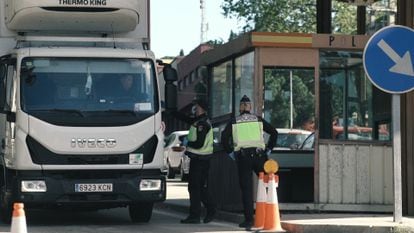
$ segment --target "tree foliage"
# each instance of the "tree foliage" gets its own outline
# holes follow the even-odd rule
[[[223,0],[222,7],[224,16],[230,18],[235,18],[244,23],[243,32],[251,31],[276,32],[316,33],[316,0]],[[333,0],[332,9],[333,14],[332,27],[333,32],[351,34],[356,33],[356,7],[345,3]]]
[[[212,46],[214,46],[212,47],[219,45],[224,44],[224,41],[221,37],[220,39],[210,40],[205,43]]]
[[[226,17],[235,18],[246,23],[243,28],[244,32],[253,30],[258,31],[289,32],[312,32],[316,31],[316,13],[315,0],[224,0],[222,5],[223,13]]]
[[[356,34],[357,32],[357,15],[356,17],[357,7],[353,5],[352,5],[342,2],[333,1],[333,5],[332,6],[333,10],[332,31],[336,33],[345,34]]]
[[[304,121],[314,116],[314,79],[313,75],[314,71],[311,69],[296,69],[292,70],[288,69],[282,69],[270,68],[264,70],[265,81],[265,85],[268,95],[265,101],[265,107],[268,111],[268,118],[271,124],[278,128],[290,128],[290,122],[292,119],[294,128],[300,128]],[[290,110],[291,104],[290,99],[291,95],[290,90],[290,72],[293,71],[292,80],[293,118],[290,120]]]

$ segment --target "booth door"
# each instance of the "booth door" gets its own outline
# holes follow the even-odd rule
[[[280,169],[278,173],[280,181],[278,191],[279,201],[282,203],[298,203],[313,202],[314,194],[314,145],[315,117],[315,70],[311,68],[283,67],[265,67],[263,71],[264,77],[264,116],[267,121],[277,128],[279,134],[276,145],[270,157],[278,162]]]

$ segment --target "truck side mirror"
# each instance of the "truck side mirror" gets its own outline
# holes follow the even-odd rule
[[[170,64],[165,64],[164,68],[163,69],[163,73],[164,79],[167,83],[169,82],[173,82],[178,80],[178,77],[176,69],[172,68]]]
[[[166,64],[163,69],[163,74],[165,82],[165,109],[168,110],[176,110],[177,108],[177,87],[174,83],[178,78],[177,71],[168,64]]]
[[[165,109],[168,110],[176,110],[177,108],[177,87],[174,83],[170,82],[165,84]]]

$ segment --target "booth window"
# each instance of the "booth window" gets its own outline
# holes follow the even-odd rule
[[[254,51],[246,54],[235,59],[235,109],[236,116],[239,112],[239,106],[238,102],[243,97],[241,96],[246,95],[253,100],[254,98],[253,94],[254,92]],[[254,105],[253,108],[254,110]]]
[[[340,51],[320,51],[320,121],[319,127],[321,139],[348,140],[360,140],[364,141],[377,140],[381,140],[386,141],[391,139],[390,133],[391,119],[391,95],[381,91],[371,84],[370,80],[366,76],[363,68],[362,57],[362,52]]]
[[[199,67],[197,70],[197,71],[192,72],[191,77],[193,78],[194,90],[196,97],[196,99],[203,99],[207,101],[208,101],[207,92],[208,91],[207,80],[208,80],[207,71],[206,67]]]
[[[313,68],[265,67],[264,70],[264,101],[264,115],[265,119],[278,129],[301,129],[312,132],[314,131],[315,88],[314,76],[315,72]]]
[[[211,103],[211,115],[214,120],[213,123],[214,140],[215,144],[219,144],[221,140],[221,133],[228,122],[230,117],[233,113],[238,116],[239,112],[239,101],[243,95],[247,95],[252,99],[254,99],[254,52],[250,52],[215,66],[212,69],[212,81],[210,91]],[[234,108],[232,103],[236,103]]]
[[[233,94],[232,85],[232,75],[233,71],[232,61],[228,61],[217,66],[213,67],[212,72],[211,97],[211,116],[214,117],[221,116],[232,112],[232,98]]]

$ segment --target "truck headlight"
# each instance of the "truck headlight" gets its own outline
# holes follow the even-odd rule
[[[157,191],[161,190],[162,181],[158,179],[142,179],[139,187],[141,192],[142,191]]]
[[[21,181],[21,192],[46,192],[47,190],[46,184],[45,181],[41,180],[34,180],[30,181]]]

